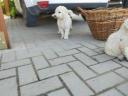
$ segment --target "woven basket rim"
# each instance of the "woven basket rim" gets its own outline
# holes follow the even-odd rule
[[[86,20],[95,21],[102,21],[111,20],[115,20],[124,18],[128,16],[128,7],[127,9],[125,8],[102,8],[104,9],[99,8],[101,9],[96,9],[88,10],[84,9],[86,10],[81,9],[80,12],[81,10],[82,15],[86,17]]]
[[[85,9],[85,10],[81,8],[78,8],[79,11],[80,9],[81,15],[83,15],[85,17],[90,29],[92,34],[95,39],[102,40],[106,40],[110,34],[118,30],[122,24],[126,17],[127,19],[128,17],[128,8],[103,8],[88,10]]]

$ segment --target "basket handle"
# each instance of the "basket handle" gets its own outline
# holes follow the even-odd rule
[[[81,7],[77,7],[77,10],[83,15],[87,15],[87,11],[82,9]]]

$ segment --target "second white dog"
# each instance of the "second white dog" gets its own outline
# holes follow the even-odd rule
[[[128,20],[127,18],[121,26],[120,29],[116,32],[112,33],[109,37],[105,45],[105,53],[111,56],[119,57],[117,58],[121,60],[122,60],[125,56],[128,61]]]
[[[70,31],[72,28],[72,16],[73,12],[72,11],[67,9],[66,7],[62,6],[58,6],[55,11],[55,13],[51,16],[57,19],[58,31],[59,29],[58,33],[61,33],[61,38],[66,39],[70,38],[69,37]]]

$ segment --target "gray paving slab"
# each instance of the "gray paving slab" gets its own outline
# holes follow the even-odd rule
[[[0,71],[0,79],[3,79],[9,77],[16,76],[16,69],[14,69],[16,68],[12,69]]]
[[[119,92],[115,89],[111,89],[111,90],[105,92],[100,95],[97,96],[125,96]]]
[[[96,48],[98,49],[94,49],[94,51],[100,54],[103,54],[104,52],[104,48]]]
[[[102,62],[113,59],[114,57],[109,56],[105,54],[99,54],[101,55],[93,56],[93,58],[99,62]]]
[[[6,69],[13,68],[25,65],[30,64],[31,64],[31,63],[30,59],[24,59],[22,60],[15,61],[13,62],[5,63],[1,65],[1,69]]]
[[[17,50],[16,53],[16,57],[18,60],[28,58],[29,56],[28,50],[24,49],[22,50]]]
[[[104,75],[99,76],[95,78],[88,80],[87,82],[95,91],[97,93],[112,87],[123,82],[125,80],[116,74],[112,72],[111,72],[109,73],[108,73]]]
[[[75,57],[86,65],[88,66],[92,65],[97,64],[97,62],[88,56],[82,53],[81,53],[74,55]]]
[[[3,80],[0,80],[0,92],[1,96],[18,96],[17,85],[16,81],[16,77],[7,79]]]
[[[28,66],[23,66],[18,68],[19,82],[20,86],[21,85],[29,84],[30,83],[38,80],[33,67],[32,65],[26,65]]]
[[[122,92],[127,96],[128,94],[128,83],[125,83],[121,85],[116,88],[118,89]]]
[[[56,77],[52,77],[54,78],[49,78],[49,79],[38,82],[33,83],[29,85],[24,86],[20,88],[21,92],[21,96],[34,96],[46,93],[47,92],[60,88],[63,86],[59,79]]]
[[[32,57],[32,60],[34,65],[37,70],[40,69],[44,68],[49,67],[49,64],[48,63],[43,56],[38,56],[36,57]]]
[[[122,66],[112,61],[108,61],[106,62],[100,63],[96,65],[92,66],[89,67],[94,70],[98,73],[100,73],[98,74],[102,73],[113,70],[113,69],[120,68]]]
[[[69,65],[80,77],[84,80],[88,79],[92,77],[96,76],[96,73],[95,73],[91,70],[85,66],[84,67],[84,63],[83,65],[82,63],[78,61],[74,61],[74,62],[69,63]]]
[[[54,59],[48,61],[53,65],[57,65],[66,63],[76,60],[73,56],[67,56],[63,57],[61,57]]]
[[[58,65],[60,66],[51,67],[44,69],[38,71],[39,77],[40,79],[44,79],[50,77],[55,76],[68,72],[72,71],[71,70],[67,65]]]
[[[47,59],[50,59],[57,58],[57,56],[54,51],[53,51],[50,49],[48,49],[42,48],[42,52]]]
[[[55,91],[48,94],[48,96],[71,96],[66,89],[62,89]]]
[[[115,72],[119,74],[125,78],[127,78],[128,80],[128,69],[123,67],[124,68],[117,69]]]
[[[61,51],[56,53],[60,56],[62,56],[71,55],[79,53],[79,51],[75,49],[71,49],[73,50]]]
[[[63,81],[72,93],[73,95],[74,96],[89,96],[94,94],[90,88],[89,90],[89,87],[82,81],[73,73],[71,73],[73,72],[69,73],[59,76],[61,77]]]
[[[89,56],[97,55],[99,53],[97,53],[92,50],[85,47],[81,47],[83,48],[78,48],[80,51],[88,55]]]
[[[128,62],[124,60],[125,61],[120,61],[116,59],[114,59],[114,61],[122,65],[123,65],[123,66],[128,68]]]
[[[12,61],[15,61],[16,60],[16,56],[15,51],[11,51],[7,53],[3,53],[2,55],[2,59],[1,62],[4,63]]]
[[[95,49],[98,48],[98,47],[94,45],[87,42],[82,41],[79,43],[86,47],[91,49]]]

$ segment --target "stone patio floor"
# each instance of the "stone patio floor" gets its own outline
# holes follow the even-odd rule
[[[124,61],[120,62],[115,58],[108,56],[104,53],[104,41],[99,41],[94,39],[91,35],[88,27],[83,20],[78,21],[78,20],[74,21],[73,25],[74,27],[69,40],[64,40],[60,39],[56,32],[57,30],[56,24],[53,19],[47,19],[42,21],[40,25],[36,27],[30,28],[25,27],[22,19],[19,18],[14,20],[6,20],[7,28],[8,28],[9,36],[12,48],[8,50],[1,50],[0,53],[0,96],[128,96],[128,62]]]

